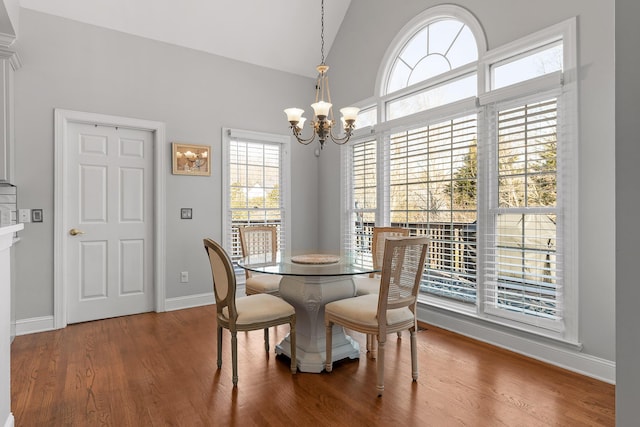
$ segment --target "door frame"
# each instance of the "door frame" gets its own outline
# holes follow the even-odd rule
[[[166,159],[165,126],[163,122],[60,109],[54,109],[54,156],[55,160],[54,173],[54,317],[54,329],[67,327],[67,291],[66,286],[68,275],[66,264],[67,244],[66,231],[68,227],[67,216],[69,209],[66,192],[66,173],[69,167],[67,160],[67,147],[68,127],[70,123],[88,124],[130,128],[152,132],[154,152],[153,161],[153,200],[154,217],[153,235],[154,241],[153,268],[154,274],[153,287],[156,312],[165,312],[166,290],[164,266],[166,265],[166,211],[165,186],[166,176],[165,171]]]

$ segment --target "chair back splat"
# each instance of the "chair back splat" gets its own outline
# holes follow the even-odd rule
[[[372,264],[375,269],[382,269],[385,244],[387,238],[392,237],[406,237],[410,235],[410,231],[408,228],[396,227],[374,227],[372,233],[372,244],[371,248],[372,260]],[[356,286],[356,295],[378,294],[380,287],[380,273],[371,273],[368,278],[356,278],[354,282]],[[373,343],[373,336],[367,335],[366,350],[375,358],[376,352]],[[398,331],[398,338],[401,338],[402,333]]]
[[[235,305],[236,293],[236,285],[235,274],[232,262],[225,250],[218,244],[210,239],[204,239],[205,248],[209,257],[212,273],[214,293],[216,302],[216,309],[219,314],[226,308],[229,310],[229,317],[233,319],[237,318],[237,313]]]
[[[239,229],[240,240],[243,257],[254,255],[271,254],[273,263],[275,262],[277,250],[277,230],[276,226],[260,225],[253,225],[251,226],[240,226]],[[246,270],[247,278],[251,277],[252,273],[248,270]]]
[[[268,225],[254,225],[250,226],[240,226],[239,231],[241,246],[243,257],[247,257],[257,255],[264,255],[271,258],[271,262],[276,262],[277,250],[277,227]],[[279,296],[279,282],[283,276],[270,274],[255,274],[245,268],[245,275],[246,279],[245,286],[246,294],[249,295],[263,293]]]
[[[424,267],[429,240],[425,237],[388,237],[386,241],[383,261],[380,294],[378,300],[378,311],[377,315],[381,325],[381,333],[385,334],[387,315],[390,310],[407,307],[413,312],[414,328],[416,324],[415,310],[420,283]]]

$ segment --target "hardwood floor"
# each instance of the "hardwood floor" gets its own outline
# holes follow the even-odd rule
[[[234,390],[231,379],[230,334],[224,330],[223,365],[221,371],[216,368],[215,306],[163,313],[151,313],[72,325],[60,330],[17,337],[12,346],[12,405],[16,426],[279,426],[387,426],[614,426],[614,386],[554,367],[429,326],[418,333],[419,377],[417,383],[412,383],[408,334],[398,341],[394,334],[388,338],[385,363],[385,395],[379,399],[375,393],[376,362],[363,354],[364,336],[354,333],[361,346],[361,360],[337,362],[331,374],[290,373],[287,358],[264,353],[262,332],[241,333],[238,339],[239,383]],[[288,327],[271,328],[271,346],[286,335]]]

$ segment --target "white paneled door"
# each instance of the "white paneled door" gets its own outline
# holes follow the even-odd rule
[[[66,193],[68,195],[66,272],[67,322],[73,323],[145,312],[153,310],[153,134],[149,131],[69,122],[67,144]]]

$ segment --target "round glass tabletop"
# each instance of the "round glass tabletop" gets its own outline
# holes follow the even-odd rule
[[[365,266],[355,262],[360,258],[354,254],[347,254],[340,256],[338,261],[324,264],[318,263],[302,263],[292,261],[292,256],[285,256],[279,253],[275,255],[268,253],[248,256],[242,259],[237,262],[238,266],[253,272],[268,274],[276,274],[286,276],[349,276],[366,274],[378,272],[381,270]],[[301,258],[307,258],[312,255],[316,257],[323,255],[333,260],[334,255],[322,254],[313,253],[306,256],[304,254],[293,256],[294,260],[298,260]]]

